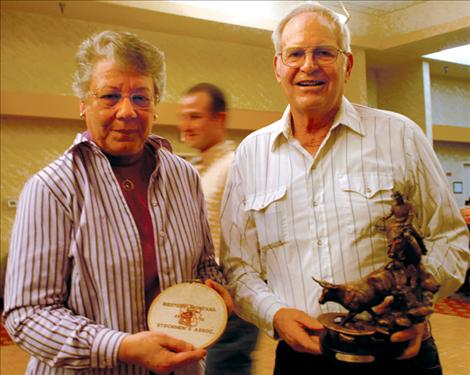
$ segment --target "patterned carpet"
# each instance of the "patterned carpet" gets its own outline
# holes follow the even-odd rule
[[[3,324],[0,323],[0,346],[13,344],[13,343],[5,329],[3,325]]]
[[[440,314],[451,315],[457,316],[465,318],[470,318],[470,297],[462,294],[454,294],[437,303],[435,307],[435,312]]]

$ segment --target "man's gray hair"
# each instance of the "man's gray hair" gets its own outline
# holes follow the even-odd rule
[[[78,49],[76,56],[77,68],[72,86],[74,94],[82,100],[87,96],[93,71],[94,65],[103,58],[113,58],[125,68],[133,69],[138,73],[152,77],[156,96],[156,100],[162,98],[165,90],[166,70],[164,54],[157,48],[148,42],[129,32],[109,31],[102,31],[93,35],[82,42]]]
[[[272,39],[276,54],[281,52],[281,39],[282,33],[285,27],[290,20],[299,14],[312,12],[323,16],[332,22],[336,27],[338,31],[339,45],[340,49],[346,52],[351,52],[350,43],[350,31],[346,24],[341,22],[337,14],[330,9],[322,5],[313,3],[305,3],[295,8],[282,19],[272,33]]]

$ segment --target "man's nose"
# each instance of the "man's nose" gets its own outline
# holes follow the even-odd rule
[[[118,106],[117,115],[118,118],[133,118],[137,117],[137,114],[133,105],[131,98],[128,96],[123,96],[117,105]]]
[[[301,70],[305,72],[308,72],[318,68],[318,65],[315,58],[313,53],[311,52],[306,52],[303,64],[301,66]]]

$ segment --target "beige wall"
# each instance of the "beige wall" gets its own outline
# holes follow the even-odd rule
[[[272,68],[273,51],[269,48],[256,47],[233,43],[215,41],[128,28],[124,29],[134,32],[153,43],[166,53],[168,80],[166,102],[177,102],[182,92],[191,85],[201,81],[210,81],[222,87],[227,93],[231,106],[235,108],[274,111],[282,111],[286,103],[283,94],[279,89]],[[76,50],[81,41],[94,32],[109,29],[117,30],[122,28],[73,19],[64,19],[45,15],[7,11],[1,11],[2,48],[2,72],[2,90],[35,92],[42,93],[72,95],[71,86],[74,69],[74,58]]]
[[[470,176],[468,173],[468,168],[470,168],[470,148],[468,143],[448,142],[434,142],[434,148],[448,179],[451,189],[453,182],[458,181],[463,182],[464,193],[460,194],[453,194],[459,207],[463,207],[466,199],[470,198]],[[467,167],[463,166],[467,163]]]
[[[434,75],[431,80],[432,115],[434,124],[458,126],[470,128],[470,77],[466,79],[462,78],[457,78]]]
[[[399,64],[376,70],[377,78],[377,103],[379,108],[401,113],[407,116],[421,126],[424,131],[426,122],[425,115],[425,111],[424,86],[422,72],[422,61],[416,61],[404,64]]]
[[[367,105],[368,101],[367,83],[366,68],[366,57],[364,48],[354,47],[353,45],[352,49],[354,60],[352,74],[349,81],[346,86],[345,95],[350,101],[360,104]]]
[[[367,76],[367,105],[371,107],[378,108],[377,85],[377,74],[376,69],[371,68],[367,68],[366,74]]]

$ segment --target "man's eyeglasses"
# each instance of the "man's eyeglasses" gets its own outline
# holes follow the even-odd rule
[[[283,51],[279,54],[284,65],[295,68],[302,66],[305,62],[307,54],[311,54],[313,61],[318,65],[326,65],[334,63],[340,53],[346,54],[346,52],[333,46],[318,46],[309,48],[295,47],[288,48]]]
[[[130,100],[134,108],[149,109],[153,105],[153,101],[155,97],[151,95],[138,93],[128,95],[124,95],[119,92],[94,92],[90,91],[89,93],[96,98],[99,105],[103,107],[111,108],[118,104],[124,97],[129,97]],[[157,94],[156,99],[157,103],[159,98]]]

